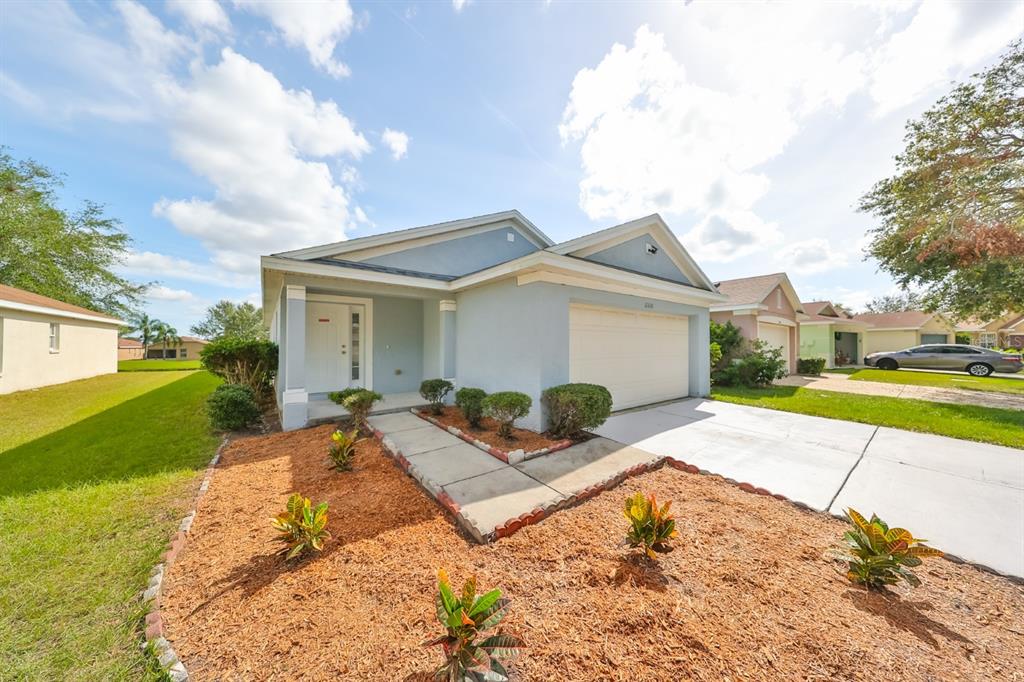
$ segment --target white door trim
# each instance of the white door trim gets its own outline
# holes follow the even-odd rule
[[[365,314],[365,330],[361,345],[363,373],[364,379],[363,384],[366,389],[373,390],[373,299],[330,294],[307,294],[306,299],[310,301],[358,305],[364,306]]]

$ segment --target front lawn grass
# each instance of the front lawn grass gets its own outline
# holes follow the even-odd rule
[[[1001,409],[971,405],[951,404],[909,399],[843,393],[788,386],[772,386],[767,388],[715,387],[711,397],[723,401],[791,412],[871,424],[1020,448],[1024,448],[1024,411]]]
[[[949,374],[899,370],[891,371],[870,368],[853,371],[849,376],[850,380],[866,381],[947,388],[956,388],[970,390],[1007,393],[1024,395],[1024,380],[998,377],[973,377],[967,374]]]
[[[0,397],[0,546],[0,678],[32,680],[74,679],[119,680],[160,679],[159,671],[139,650],[144,608],[137,597],[184,512],[199,475],[217,447],[218,438],[209,431],[204,399],[220,381],[206,372],[110,375]]]
[[[118,362],[118,372],[157,371],[176,371],[195,370],[201,368],[200,360],[175,360],[153,359],[148,359],[144,360],[126,360]]]

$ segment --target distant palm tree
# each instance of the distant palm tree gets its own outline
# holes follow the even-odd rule
[[[156,318],[152,318],[143,312],[134,316],[131,320],[129,331],[138,335],[140,341],[144,347],[143,359],[147,359],[149,346],[156,340],[157,330],[163,323]]]
[[[175,328],[168,324],[162,322],[158,322],[155,330],[156,334],[154,340],[158,343],[162,343],[163,347],[162,354],[162,358],[166,359],[169,344],[175,347],[181,346],[181,339]]]

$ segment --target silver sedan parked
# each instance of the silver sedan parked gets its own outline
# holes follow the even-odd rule
[[[996,372],[1015,373],[1022,370],[1022,358],[1020,354],[1008,354],[975,346],[955,344],[926,344],[899,351],[871,353],[865,357],[865,365],[886,370],[893,370],[901,368],[965,371],[973,376],[984,377]]]

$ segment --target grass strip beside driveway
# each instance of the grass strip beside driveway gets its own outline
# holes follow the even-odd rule
[[[177,371],[194,370],[202,368],[200,360],[177,360],[150,359],[146,360],[126,360],[118,362],[118,372],[157,371]]]
[[[876,369],[860,369],[849,373],[849,380],[866,381],[945,388],[951,388],[991,392],[997,392],[1024,395],[1024,380],[999,377],[973,377],[967,374],[948,374],[898,370],[892,371]]]
[[[220,380],[203,371],[156,377],[132,374],[111,375],[60,386],[5,396],[0,409],[33,435],[15,432],[5,423],[7,440],[20,444],[0,449],[0,659],[5,677],[28,680],[80,679],[113,680],[160,679],[160,674],[139,650],[143,608],[137,597],[186,508],[203,468],[220,440],[209,431],[204,400]],[[33,413],[44,408],[63,416],[40,424]]]
[[[842,393],[787,386],[773,386],[765,388],[714,387],[712,397],[721,401],[896,428],[1024,449],[1024,412],[971,405],[940,403],[920,400]]]

